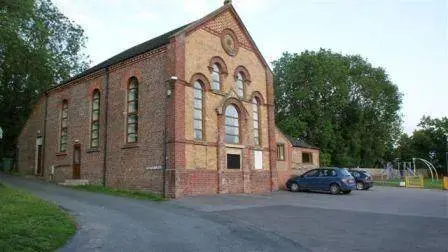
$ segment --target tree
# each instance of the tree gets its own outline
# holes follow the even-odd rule
[[[403,141],[399,141],[396,148],[396,157],[403,161],[410,161],[414,158],[422,158],[429,161],[437,168],[439,173],[446,171],[446,154],[448,146],[448,117],[442,117],[441,119],[435,118],[434,119],[428,116],[423,116],[419,124],[419,128],[413,132],[412,136],[402,137]]]
[[[4,138],[0,145],[0,157],[3,152],[13,152],[16,139],[34,104],[43,92],[52,85],[86,69],[89,64],[86,55],[82,52],[85,45],[86,39],[82,28],[74,23],[66,17],[48,0],[23,0],[19,1],[7,0],[0,0],[0,125],[4,131]]]
[[[274,68],[274,78],[276,101],[276,122],[281,129],[293,137],[300,137],[312,144],[319,146],[328,163],[333,165],[344,166],[374,166],[392,151],[394,142],[399,136],[401,120],[399,112],[402,100],[402,96],[397,87],[389,79],[384,69],[374,67],[361,57],[357,55],[343,55],[322,49],[316,52],[306,51],[300,54],[291,54],[287,52],[279,59],[273,62]]]

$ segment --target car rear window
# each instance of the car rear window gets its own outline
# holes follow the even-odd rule
[[[360,172],[364,177],[368,177],[372,175],[371,174],[367,172],[363,171],[361,172]]]
[[[347,169],[340,169],[340,171],[342,175],[345,175],[348,176],[346,175],[350,176],[351,175],[348,171]]]

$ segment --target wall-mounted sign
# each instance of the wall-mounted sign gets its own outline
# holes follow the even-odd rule
[[[256,169],[261,169],[263,168],[262,165],[263,162],[262,151],[260,151],[256,150],[255,152],[254,150],[254,160],[255,158],[254,167]]]

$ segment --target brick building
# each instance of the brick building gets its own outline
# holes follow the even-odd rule
[[[18,145],[18,165],[20,172],[31,173],[56,182],[61,182],[68,179],[84,179],[95,184],[103,184],[108,187],[144,190],[173,197],[188,195],[225,193],[255,193],[276,190],[293,171],[297,162],[302,163],[301,151],[312,153],[311,164],[319,165],[318,149],[297,147],[275,128],[273,83],[272,72],[231,4],[227,3],[220,8],[201,19],[129,49],[46,91],[34,109],[19,138]]]

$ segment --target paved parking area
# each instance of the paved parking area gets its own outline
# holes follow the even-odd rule
[[[376,187],[369,191],[355,191],[348,195],[335,196],[326,194],[278,192],[262,195],[221,195],[187,198],[165,202],[152,202],[79,191],[42,182],[4,175],[0,173],[0,181],[8,185],[26,190],[46,200],[52,201],[66,210],[75,217],[79,227],[78,232],[61,251],[232,251],[317,251],[407,251],[448,251],[448,192],[428,190]]]
[[[348,195],[333,196],[328,194],[279,192],[263,195],[227,195],[187,198],[174,201],[170,203],[184,206],[199,211],[212,212],[231,220],[239,221],[269,233],[273,233],[290,240],[312,251],[448,251],[448,193],[442,191],[398,188],[380,187],[375,187],[368,191],[355,191]]]
[[[439,190],[428,190],[404,188],[384,187],[378,186],[366,191],[354,191],[348,195],[338,195],[336,196],[324,193],[305,192],[295,193],[283,191],[259,195],[234,195],[202,196],[179,199],[171,202],[202,211],[210,212],[217,211],[243,209],[258,207],[285,205],[300,207],[306,207],[363,212],[391,214],[425,217],[448,218],[448,192]]]

